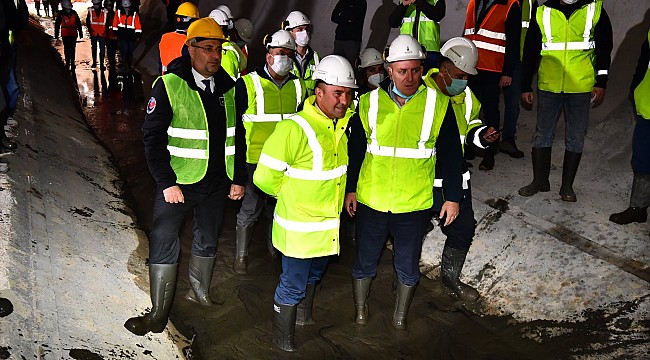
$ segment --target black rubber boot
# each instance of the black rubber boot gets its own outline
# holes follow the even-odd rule
[[[452,248],[446,245],[445,246],[442,253],[441,272],[441,278],[444,285],[455,293],[457,298],[464,301],[475,301],[481,296],[476,289],[460,281],[460,276],[466,257],[467,251]]]
[[[495,162],[494,155],[495,157],[496,149],[496,144],[485,149],[484,152],[483,160],[480,162],[479,167],[480,170],[488,171],[493,170]]]
[[[160,333],[164,330],[167,324],[169,313],[170,312],[175,290],[177,273],[177,264],[149,264],[150,288],[152,304],[152,308],[150,312],[142,316],[128,319],[124,324],[125,328],[134,334],[139,336],[143,336],[149,332]]]
[[[369,313],[367,301],[371,284],[372,282],[372,278],[368,277],[361,279],[352,278],[353,284],[353,292],[355,307],[355,321],[357,324],[364,325],[366,324],[369,318]]]
[[[295,328],[297,305],[285,305],[274,302],[273,334],[273,343],[281,349],[285,351],[292,352],[296,350],[293,343]]]
[[[531,154],[533,166],[533,173],[534,177],[532,182],[530,184],[519,189],[519,195],[527,197],[531,196],[539,192],[546,192],[550,191],[549,177],[551,164],[551,147],[543,148],[536,148],[534,147]]]
[[[398,281],[397,284],[396,299],[394,313],[392,321],[393,326],[397,329],[403,330],[407,328],[407,314],[413,298],[415,292],[416,286],[408,286]]]
[[[236,273],[241,274],[247,274],[247,268],[248,248],[250,244],[252,238],[253,232],[253,226],[245,227],[236,226],[236,258],[233,264],[233,268]]]
[[[296,318],[296,325],[301,326],[309,325],[314,324],[312,317],[313,301],[315,293],[316,285],[314,284],[308,284],[306,290],[306,294],[304,299],[298,304]]]
[[[191,287],[186,295],[186,299],[204,306],[210,306],[214,305],[209,296],[209,291],[216,257],[202,257],[194,255],[191,255],[189,266],[189,278]]]
[[[575,193],[572,187],[582,155],[582,153],[576,153],[565,150],[563,166],[562,183],[560,191],[561,199],[568,202],[576,202],[577,198]]]
[[[524,157],[524,153],[522,151],[518,149],[515,140],[515,138],[507,138],[502,141],[499,145],[499,151],[508,155],[514,158],[522,158]]]

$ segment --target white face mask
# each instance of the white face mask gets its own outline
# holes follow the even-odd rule
[[[305,29],[296,33],[295,34],[295,41],[297,45],[302,46],[307,46],[309,43],[310,38],[308,33]]]
[[[379,87],[379,83],[384,80],[385,77],[383,73],[376,73],[378,74],[374,74],[369,77],[368,78],[368,83],[373,86],[375,87]]]
[[[579,0],[562,0],[562,2],[564,2],[566,4],[570,5],[575,3]]]
[[[278,75],[283,76],[287,75],[291,70],[293,66],[292,60],[286,55],[273,55],[273,63],[271,67]]]

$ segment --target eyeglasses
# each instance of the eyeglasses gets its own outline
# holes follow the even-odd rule
[[[202,50],[206,53],[209,54],[217,54],[217,55],[221,54],[221,55],[225,53],[225,51],[223,48],[219,47],[217,48],[209,46],[204,47],[202,46],[195,45],[191,45],[192,47],[201,49]]]

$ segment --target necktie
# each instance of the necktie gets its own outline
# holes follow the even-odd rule
[[[207,80],[202,80],[202,82],[205,86],[205,92],[209,95],[213,94],[212,93],[211,85],[211,81],[206,79]]]

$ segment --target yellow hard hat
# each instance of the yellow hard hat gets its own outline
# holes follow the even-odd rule
[[[194,4],[190,2],[185,2],[180,5],[177,9],[175,15],[182,16],[184,16],[192,18],[197,19],[200,17],[198,7]]]
[[[201,18],[193,22],[189,27],[187,31],[187,38],[185,42],[186,45],[189,45],[190,41],[195,38],[210,39],[225,41],[228,39],[224,35],[222,28],[220,27],[214,19],[208,17],[206,18]]]

